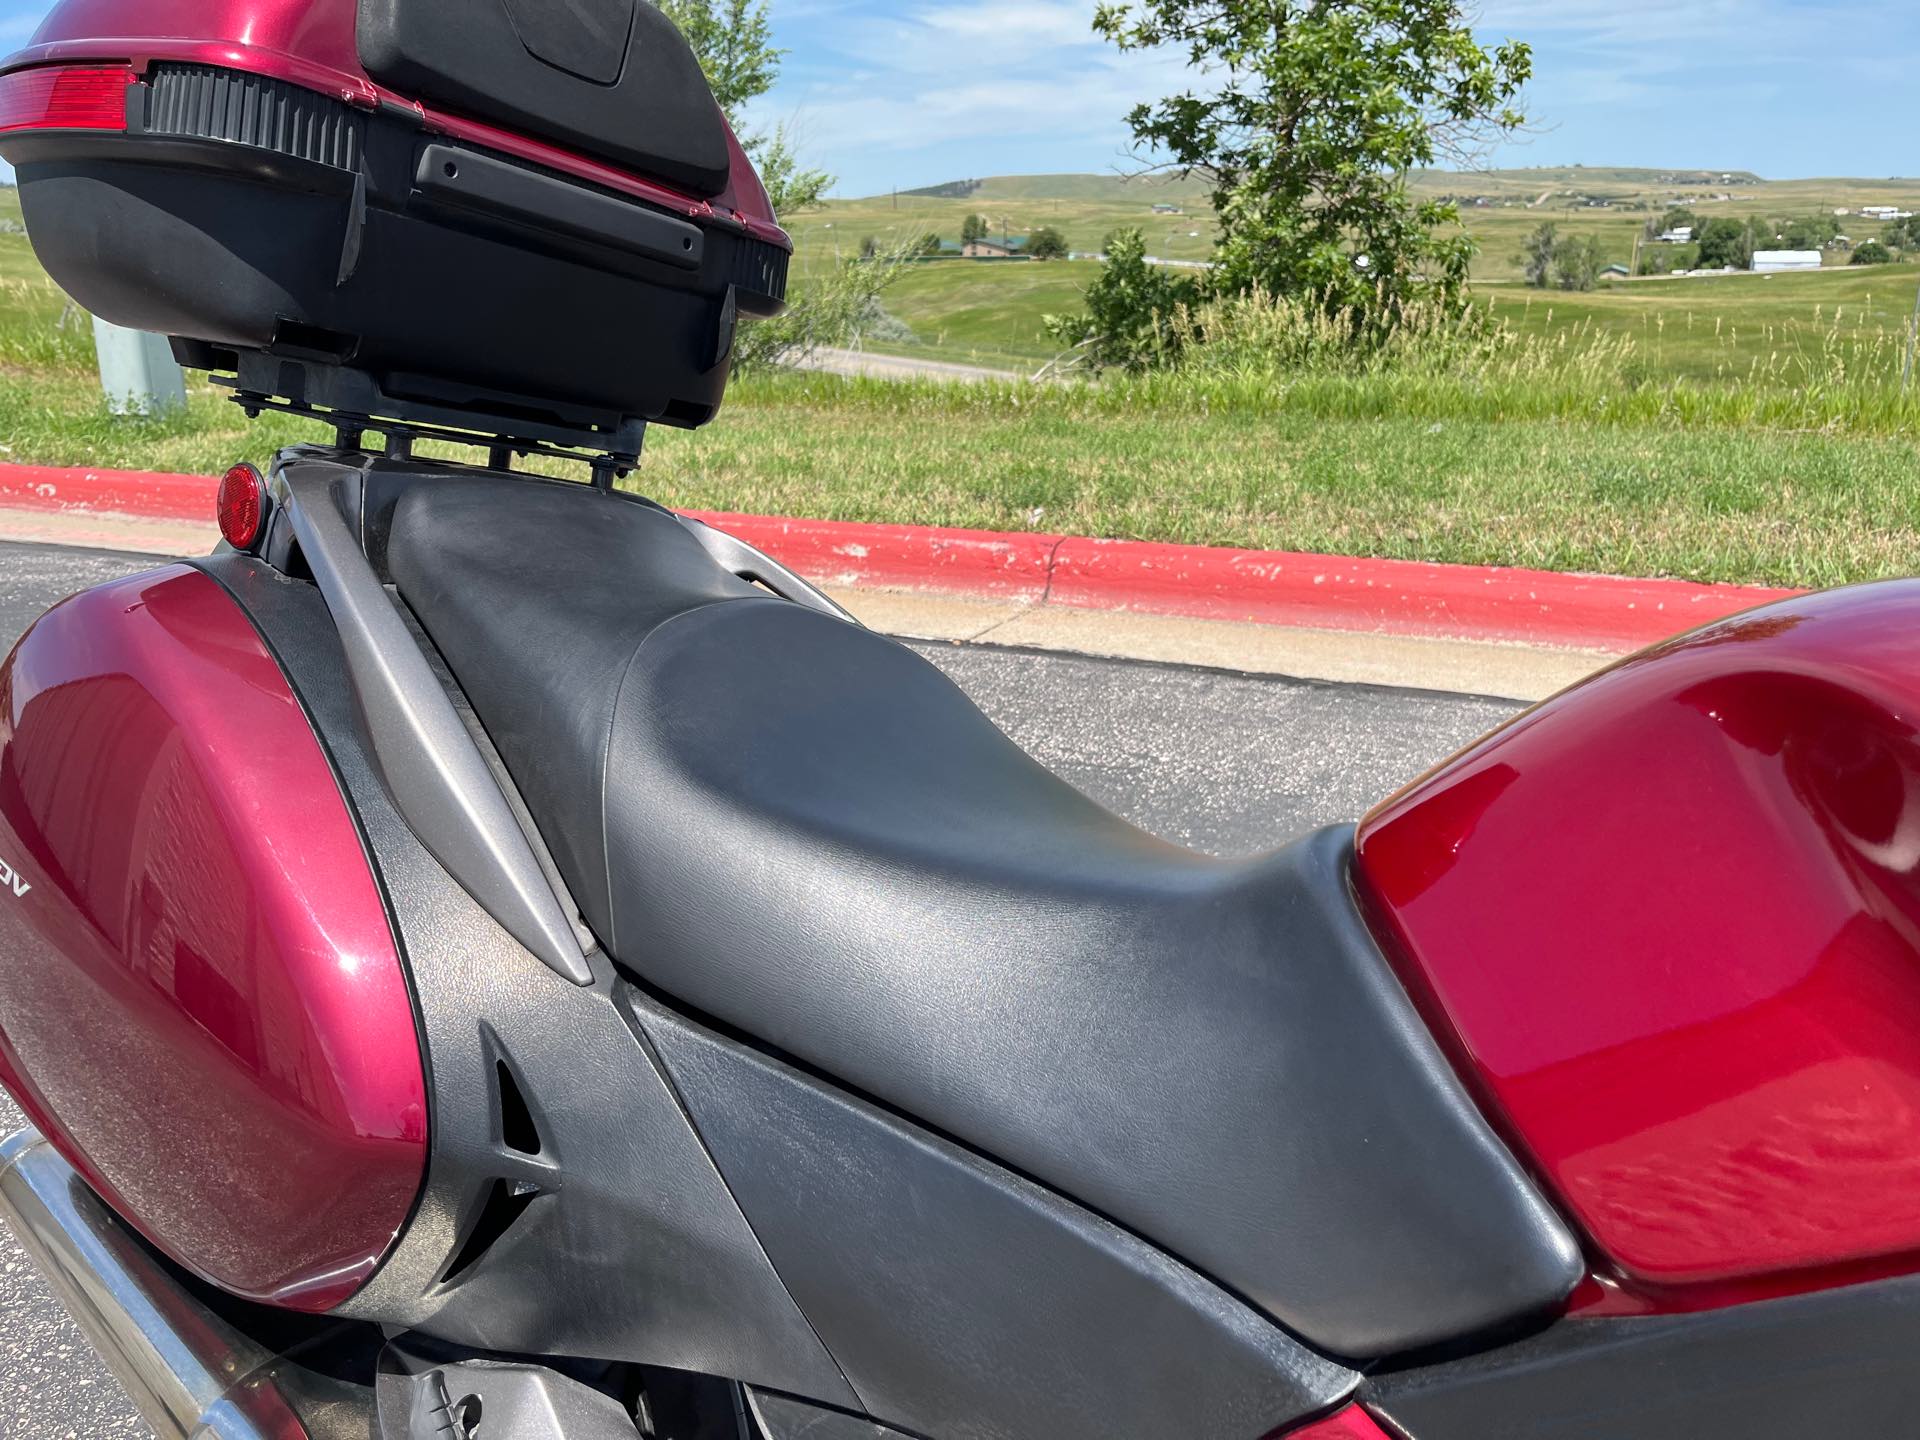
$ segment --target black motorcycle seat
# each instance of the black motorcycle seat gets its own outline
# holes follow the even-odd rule
[[[1162,1246],[1333,1355],[1369,1359],[1484,1330],[1553,1307],[1581,1274],[1577,1245],[1466,1096],[1367,932],[1349,892],[1350,831],[1328,832],[1255,860],[1217,861],[1164,842],[1124,822],[1028,758],[934,666],[906,646],[768,593],[720,570],[676,518],[642,503],[527,482],[474,480],[413,487],[397,504],[386,557],[393,580],[463,685],[605,949],[655,993],[954,1139]]]

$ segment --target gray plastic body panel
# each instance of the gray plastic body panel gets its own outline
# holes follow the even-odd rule
[[[1337,1403],[1359,1383],[1357,1374],[1305,1347],[1267,1320],[1155,1249],[1040,1188],[776,1061],[703,1030],[631,991],[626,995],[768,1254],[874,1419],[935,1440],[1090,1440],[1175,1435],[1185,1440],[1254,1440]]]
[[[481,908],[424,847],[393,806],[363,741],[339,634],[316,586],[285,578],[260,561],[229,553],[198,563],[239,601],[281,662],[324,742],[367,839],[413,982],[427,1048],[432,1104],[428,1182],[411,1221],[379,1272],[342,1313],[489,1351],[634,1361],[744,1380],[848,1410],[859,1403],[777,1276],[669,1087],[612,997],[610,969],[597,959],[594,985],[578,987],[542,964]],[[542,1192],[506,1236],[454,1284],[442,1281],[496,1179],[527,1183]],[[542,1135],[542,1154],[530,1158],[504,1144],[495,1066],[508,1058]]]
[[[1472,1358],[1382,1377],[1365,1388],[1368,1405],[1416,1440],[1806,1440],[1819,1436],[1912,1436],[1920,1408],[1920,1276],[1787,1299],[1680,1316],[1564,1322],[1531,1339]]]
[[[575,984],[591,984],[593,976],[580,931],[574,927],[495,778],[364,555],[341,510],[341,487],[359,483],[359,471],[331,462],[296,460],[279,466],[293,531],[338,628],[360,715],[377,769],[400,812],[430,851],[525,947]]]
[[[837,619],[858,625],[856,617],[813,584],[752,545],[727,532],[688,515],[678,515],[680,520],[718,565],[737,577],[762,585],[780,596]]]

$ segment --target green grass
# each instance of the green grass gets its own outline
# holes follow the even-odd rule
[[[956,361],[1033,369],[1057,353],[1060,347],[1045,336],[1043,321],[1047,313],[1073,313],[1081,308],[1083,290],[1100,272],[1097,262],[1057,262],[1000,265],[992,277],[982,277],[983,265],[949,261],[910,266],[883,299],[887,310],[913,330],[916,344],[890,348],[933,354]]]
[[[1344,413],[1337,387],[1303,389],[1260,406],[1192,393],[964,388],[783,377],[746,385],[710,431],[658,437],[640,484],[665,503],[851,519],[931,523],[1422,559],[1819,586],[1920,570],[1920,447],[1903,435],[1824,435],[1647,417],[1615,421],[1491,418],[1432,419],[1432,394],[1424,414]]]
[[[1818,586],[1920,571],[1920,449],[1888,411],[1847,431],[1811,431],[1789,414],[1751,420],[1734,398],[1579,413],[1577,395],[1565,397],[1561,419],[1458,383],[1321,380],[1257,394],[1159,381],[1101,387],[935,386],[782,375],[740,383],[720,419],[701,433],[656,430],[636,486],[667,504],[869,521],[942,524],[1563,569]],[[323,432],[282,416],[248,425],[231,405],[201,388],[187,417],[162,423],[113,420],[102,414],[88,377],[0,374],[0,440],[17,460],[210,472]]]

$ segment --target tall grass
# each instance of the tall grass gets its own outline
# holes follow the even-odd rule
[[[50,279],[0,278],[0,333],[0,366],[23,371],[83,372],[92,370],[96,362],[90,317],[70,303]]]
[[[1257,293],[1180,311],[1170,320],[1182,360],[1173,369],[1103,384],[1103,405],[1193,407],[1256,414],[1302,414],[1331,419],[1402,418],[1565,421],[1586,423],[1684,425],[1880,434],[1909,433],[1920,420],[1920,389],[1902,385],[1907,337],[1850,319],[1846,307],[1817,307],[1812,321],[1774,321],[1742,335],[1737,326],[1717,326],[1715,379],[1676,375],[1657,362],[1665,315],[1648,315],[1648,337],[1599,327],[1590,317],[1572,325],[1530,331],[1506,322],[1492,301],[1461,308],[1434,303],[1410,305],[1369,329],[1353,314]]]

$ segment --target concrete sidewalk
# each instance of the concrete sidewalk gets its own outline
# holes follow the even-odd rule
[[[1069,607],[1034,598],[1000,600],[865,586],[829,585],[829,593],[869,627],[904,638],[1145,661],[1248,674],[1365,684],[1526,701],[1543,699],[1619,657],[1609,652],[1284,626]],[[218,541],[210,524],[76,512],[67,513],[0,507],[0,540],[88,548],[169,558],[208,553]]]

